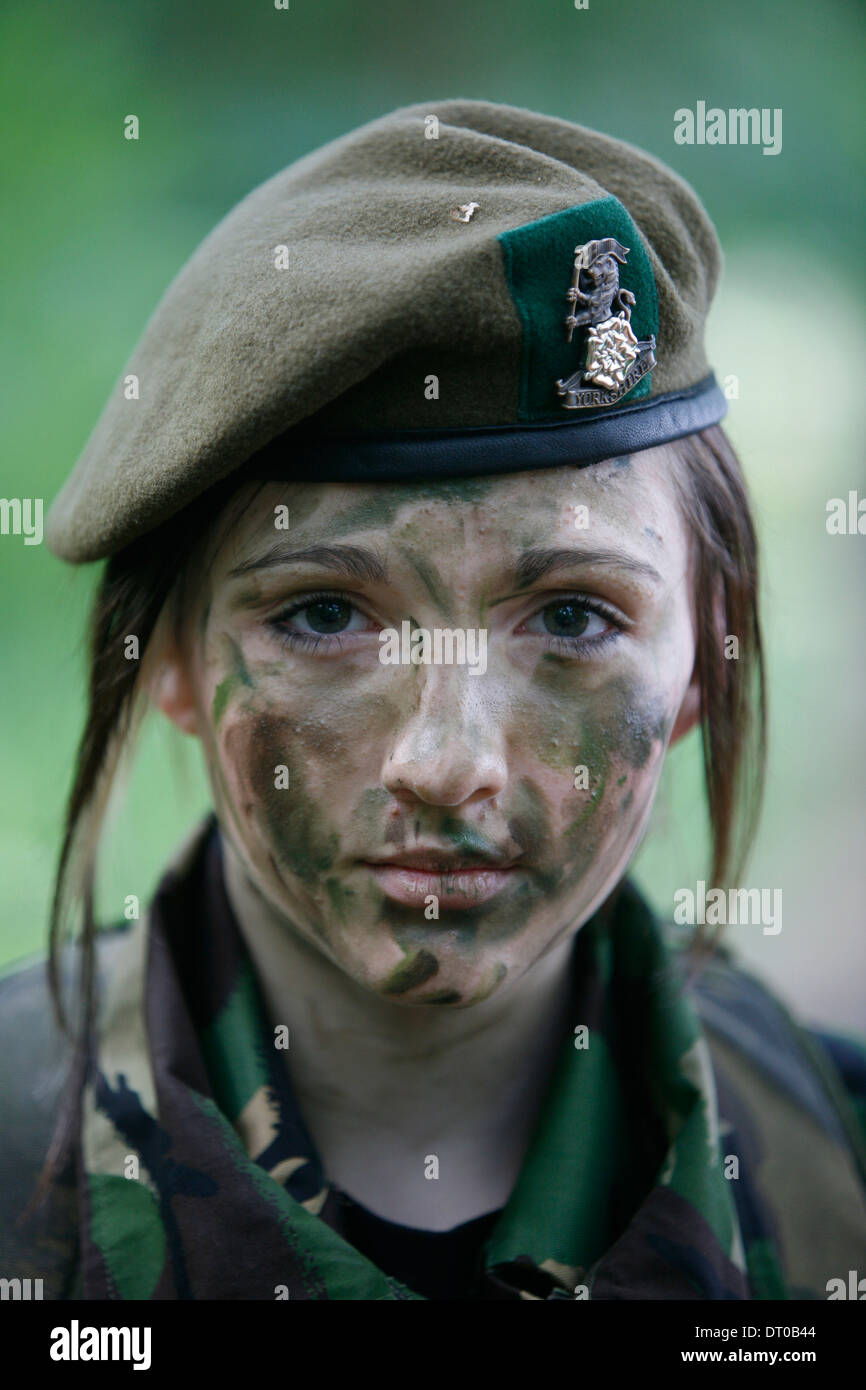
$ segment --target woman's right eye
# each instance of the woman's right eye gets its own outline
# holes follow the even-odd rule
[[[370,630],[370,619],[345,597],[335,594],[308,595],[291,605],[276,616],[268,620],[270,626],[281,641],[310,648],[323,642],[327,644],[329,638],[337,638],[353,633]]]
[[[319,635],[328,635],[347,629],[353,612],[352,605],[344,600],[335,598],[319,599],[293,611],[291,615],[302,630],[312,631]],[[290,615],[284,615],[284,619]]]

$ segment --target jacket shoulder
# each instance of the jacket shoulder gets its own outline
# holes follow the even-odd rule
[[[48,1152],[72,1064],[72,1045],[55,1020],[44,955],[7,965],[0,976],[0,1117],[0,1271],[5,1279],[43,1279],[42,1296],[48,1299],[68,1296],[77,1245],[77,1220],[74,1167],[70,1159],[48,1198],[30,1210],[31,1199]],[[97,978],[103,982],[111,970],[127,932],[127,924],[97,933]],[[75,965],[72,948],[66,948],[60,960],[60,982],[64,999],[70,998],[74,985]]]
[[[708,1036],[740,1054],[771,1084],[833,1133],[846,1136],[866,1164],[862,1108],[866,1100],[866,1040],[801,1020],[772,988],[742,964],[731,951],[724,949],[711,962],[692,985],[693,997]]]
[[[769,986],[743,966],[729,950],[722,950],[690,987],[709,1047],[717,1092],[722,1151],[741,1225],[750,1280],[759,1298],[826,1298],[828,1282],[859,1266],[866,1243],[866,1047],[861,1040],[799,1020]]]

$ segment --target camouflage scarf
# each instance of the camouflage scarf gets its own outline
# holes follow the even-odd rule
[[[276,1051],[250,962],[224,890],[219,831],[211,819],[162,881],[147,919],[130,926],[118,968],[105,993],[90,1079],[84,1091],[80,1176],[83,1297],[97,1299],[418,1299],[422,1297],[380,1270],[340,1235],[340,1210],[293,1097],[285,1053]],[[749,1299],[739,1222],[720,1158],[716,1101],[707,1044],[692,1006],[681,991],[672,952],[645,904],[627,882],[576,936],[572,960],[574,1030],[563,1046],[515,1188],[484,1248],[480,1298]]]

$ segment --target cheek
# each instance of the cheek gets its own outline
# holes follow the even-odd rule
[[[226,719],[218,738],[217,759],[221,788],[239,834],[260,869],[268,869],[284,886],[287,873],[310,886],[331,868],[339,848],[339,836],[320,809],[325,802],[316,767],[305,754],[292,719],[273,712],[239,711]]]
[[[665,731],[662,727],[645,760],[636,765],[630,756],[631,750],[614,739],[604,749],[596,764],[596,776],[590,778],[587,790],[576,788],[560,801],[560,823],[565,864],[563,889],[568,890],[577,882],[591,876],[593,887],[609,876],[618,874],[629,858],[651,808],[657,786],[664,755]]]
[[[593,880],[610,870],[630,848],[641,828],[653,799],[676,706],[672,693],[653,689],[638,679],[617,676],[588,691],[581,674],[569,666],[546,663],[540,682],[545,696],[523,703],[519,718],[523,748],[536,765],[528,767],[524,756],[522,765],[536,789],[536,800],[550,807],[549,826],[551,885],[559,892],[567,891],[592,871]]]
[[[395,710],[380,692],[342,689],[333,679],[327,692],[320,683],[314,698],[308,689],[297,689],[289,671],[264,678],[254,671],[249,684],[222,713],[212,737],[210,756],[212,775],[221,801],[258,868],[284,888],[304,884],[309,891],[322,884],[338,859],[342,835],[361,792],[376,782],[383,752],[397,722]]]

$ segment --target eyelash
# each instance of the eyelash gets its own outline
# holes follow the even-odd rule
[[[568,656],[572,659],[581,658],[589,659],[619,640],[625,630],[625,624],[617,612],[602,601],[577,592],[560,595],[537,611],[542,612],[553,603],[565,604],[573,602],[588,612],[605,619],[615,630],[589,638],[558,636],[552,633],[547,637],[548,647],[552,652]]]
[[[565,603],[572,602],[612,624],[615,630],[588,639],[550,634],[547,639],[549,651],[569,656],[595,654],[618,640],[626,628],[618,613],[600,600],[578,593],[562,594],[542,607],[540,613],[553,602]],[[358,612],[362,612],[343,593],[322,591],[306,595],[267,621],[277,640],[289,649],[314,651],[324,643],[342,652],[341,634],[309,634],[288,630],[284,625],[291,617],[318,602],[333,600],[347,602]]]
[[[355,607],[345,595],[335,592],[322,591],[303,595],[302,599],[295,602],[268,621],[268,625],[272,630],[278,641],[290,649],[312,651],[325,643],[342,651],[343,647],[340,639],[343,634],[320,634],[300,633],[286,628],[282,625],[296,614],[318,602],[333,600],[341,602],[349,602],[351,607]]]

